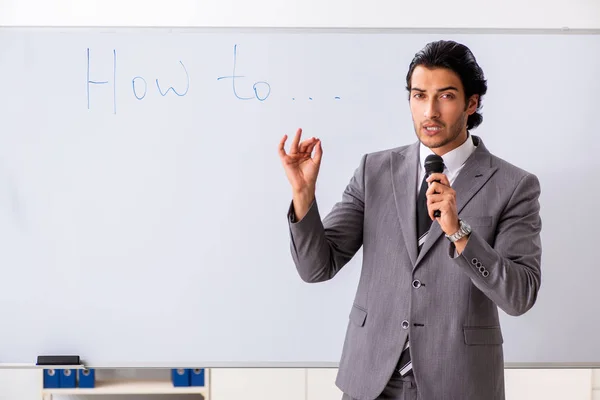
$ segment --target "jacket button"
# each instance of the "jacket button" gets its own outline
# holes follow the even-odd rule
[[[402,328],[404,329],[408,329],[409,325],[408,321],[407,320],[403,320],[402,323]]]
[[[474,266],[475,265],[478,263],[478,259],[474,258],[471,260],[471,262]]]
[[[412,286],[415,288],[417,288],[421,287],[421,282],[419,280],[415,280],[412,282]]]

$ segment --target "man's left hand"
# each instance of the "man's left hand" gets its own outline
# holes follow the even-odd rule
[[[432,220],[436,219],[440,225],[441,229],[448,235],[452,235],[458,231],[460,227],[456,204],[456,193],[451,186],[447,177],[441,173],[433,173],[428,178],[429,187],[426,193],[429,216]],[[440,210],[442,216],[434,218],[434,210]]]

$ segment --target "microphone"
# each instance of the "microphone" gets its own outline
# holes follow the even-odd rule
[[[424,165],[426,177],[428,177],[433,173],[442,173],[444,169],[444,163],[442,157],[434,154],[427,156],[424,162]],[[440,217],[441,215],[440,210],[434,210],[434,217]],[[435,180],[435,182],[440,182],[439,180]]]

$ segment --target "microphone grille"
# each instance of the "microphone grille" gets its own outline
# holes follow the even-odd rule
[[[442,157],[434,154],[427,156],[424,162],[424,167],[427,174],[428,175],[432,173],[439,173],[443,172],[444,168],[444,163]]]

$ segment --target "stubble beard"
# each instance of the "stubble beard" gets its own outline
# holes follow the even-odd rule
[[[439,148],[447,145],[455,141],[462,133],[466,123],[468,117],[467,113],[462,113],[462,114],[458,121],[449,128],[450,135],[443,139],[442,141],[429,144],[424,143],[421,137],[421,127],[417,127],[415,123],[415,132],[419,141],[431,149],[435,148]],[[441,128],[446,129],[445,125]]]

